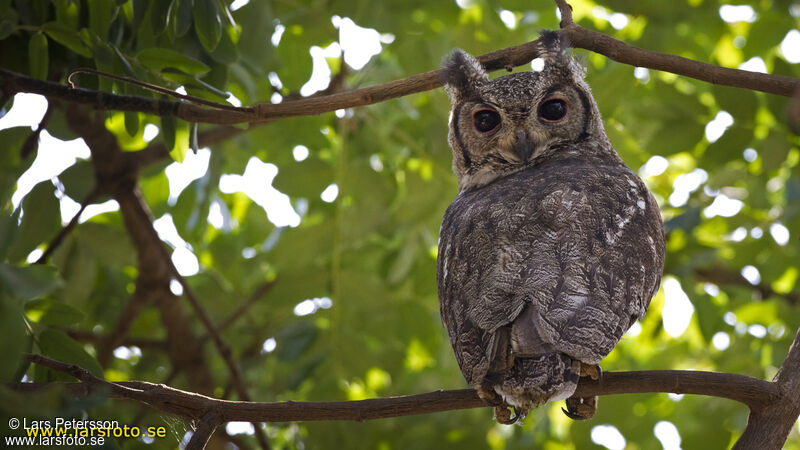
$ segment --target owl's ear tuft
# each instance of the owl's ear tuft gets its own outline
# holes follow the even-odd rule
[[[549,68],[566,68],[575,75],[577,79],[582,79],[585,75],[585,68],[572,57],[568,49],[570,44],[568,38],[557,31],[549,30],[544,30],[540,32],[539,45],[539,57],[543,59],[545,63],[545,71]]]
[[[442,65],[441,78],[449,95],[454,102],[459,99],[477,95],[476,88],[484,84],[489,80],[488,75],[481,64],[477,59],[460,49],[454,49],[452,53],[444,59]]]

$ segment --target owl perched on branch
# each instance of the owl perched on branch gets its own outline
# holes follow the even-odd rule
[[[514,73],[491,80],[476,59],[457,48],[443,64],[443,79],[452,102],[449,139],[460,192],[445,213],[440,234],[437,275],[441,314],[463,375],[480,396],[495,407],[498,422],[510,423],[546,401],[568,399],[566,413],[575,420],[593,417],[597,398],[572,398],[580,376],[599,377],[599,364],[636,320],[642,318],[661,281],[665,245],[659,207],[643,182],[620,158],[606,136],[598,109],[584,78],[584,69],[568,54],[558,32],[545,31],[540,38],[540,56],[546,61],[543,71]],[[507,407],[515,409],[513,419]]]

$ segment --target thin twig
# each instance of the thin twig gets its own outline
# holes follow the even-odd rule
[[[86,197],[81,203],[79,210],[71,219],[68,224],[64,226],[54,238],[50,242],[45,250],[35,263],[36,264],[45,264],[52,253],[59,247],[63,240],[75,227],[78,223],[79,219],[86,207],[99,197],[101,190],[96,186]]]
[[[140,87],[144,89],[149,90],[188,101],[223,110],[240,111],[239,107],[206,100],[199,97],[184,94],[159,86],[149,83],[140,81],[129,77],[117,75],[89,68],[78,68],[71,71],[67,76],[67,84],[72,89],[76,88],[75,83],[72,79],[74,75],[81,73],[87,73],[109,78]]]
[[[275,281],[270,281],[261,284],[243,304],[235,311],[218,325],[218,328],[221,332],[230,326],[250,309],[254,305],[271,290],[275,283]]]

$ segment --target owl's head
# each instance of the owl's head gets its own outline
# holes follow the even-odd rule
[[[442,64],[443,80],[453,105],[450,120],[449,142],[453,151],[453,169],[458,178],[461,191],[484,185],[498,178],[544,161],[569,144],[591,139],[601,139],[607,142],[598,110],[584,79],[585,71],[567,52],[557,32],[544,31],[540,39],[540,56],[545,62],[542,72],[517,72],[491,80],[477,59],[457,48]]]

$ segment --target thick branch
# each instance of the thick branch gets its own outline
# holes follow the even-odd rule
[[[228,366],[232,381],[241,399],[249,400],[248,393],[239,367],[228,347],[184,278],[178,273],[164,244],[153,226],[153,217],[136,183],[136,167],[124,156],[113,134],[108,131],[103,124],[102,116],[90,116],[80,107],[73,105],[69,108],[68,120],[69,126],[82,137],[90,149],[99,186],[112,194],[119,205],[128,232],[137,249],[139,273],[136,290],[143,298],[148,297],[155,300],[168,333],[169,352],[172,360],[177,366],[184,368],[190,383],[206,392],[211,392],[214,383],[205,363],[201,342],[194,334],[175,297],[169,290],[170,279],[177,278],[183,287],[186,296]],[[264,449],[270,448],[262,430],[256,428],[256,437]],[[127,334],[127,327],[123,326],[118,329]],[[126,318],[120,318],[122,325]]]
[[[775,377],[772,384],[776,387],[780,395],[767,409],[751,410],[746,429],[734,447],[734,449],[760,449],[764,450],[781,449],[794,424],[800,415],[800,398],[798,394],[800,390],[800,329],[797,334],[785,360]]]
[[[165,385],[141,382],[110,383],[92,376],[81,369],[37,355],[29,355],[31,361],[78,377],[89,389],[79,383],[23,383],[12,385],[16,390],[25,391],[38,390],[54,384],[62,386],[72,395],[85,395],[99,387],[106,387],[110,397],[137,400],[161,411],[196,420],[205,417],[209,411],[216,411],[221,423],[233,421],[268,422],[352,420],[359,421],[482,407],[486,406],[472,389],[433,392],[413,395],[353,401],[321,402],[286,402],[264,403],[221,400],[172,388]],[[605,372],[601,381],[581,380],[575,395],[582,396],[663,392],[697,394],[732,399],[748,405],[752,410],[759,411],[782,397],[774,383],[740,375],[710,372],[666,370],[665,371]]]

